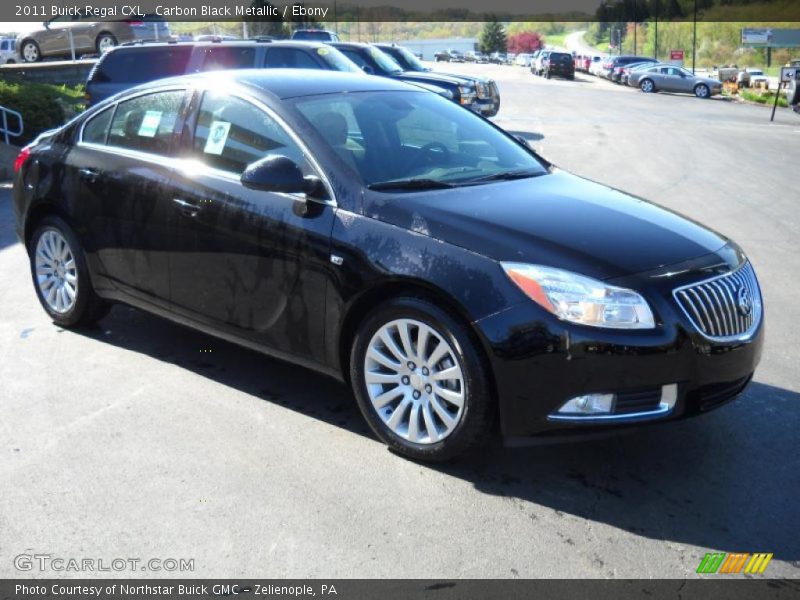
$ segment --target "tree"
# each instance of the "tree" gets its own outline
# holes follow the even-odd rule
[[[242,19],[247,22],[248,36],[253,38],[262,36],[269,37],[284,37],[286,32],[282,19],[278,16],[262,17],[264,16],[253,16]],[[252,0],[251,7],[264,9],[268,14],[272,14],[272,10],[273,5],[267,0]]]
[[[508,38],[508,51],[518,54],[523,53],[530,53],[543,47],[544,41],[542,37],[536,32],[529,31],[527,32],[523,32],[513,35]]]
[[[507,46],[507,39],[504,27],[492,16],[485,23],[482,31],[480,35],[479,46],[480,51],[486,54],[494,52],[506,52]]]

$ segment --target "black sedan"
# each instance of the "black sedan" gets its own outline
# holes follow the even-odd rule
[[[16,163],[14,199],[18,233],[29,253],[34,287],[45,312],[61,327],[82,327],[102,318],[113,301],[125,303],[349,382],[367,421],[381,440],[407,456],[442,461],[475,446],[497,427],[510,440],[591,432],[681,418],[710,410],[737,396],[750,380],[760,357],[763,339],[763,304],[753,267],[737,245],[714,232],[655,205],[561,171],[493,124],[441,97],[397,81],[343,73],[245,70],[181,77],[140,86],[98,105],[23,150]]]

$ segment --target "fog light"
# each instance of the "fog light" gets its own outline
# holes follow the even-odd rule
[[[557,412],[561,415],[596,415],[609,414],[612,412],[615,398],[615,394],[588,394],[575,397],[566,402]]]

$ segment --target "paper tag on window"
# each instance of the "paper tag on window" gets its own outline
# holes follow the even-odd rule
[[[161,111],[147,111],[143,118],[138,131],[138,135],[142,137],[155,137],[163,114]]]
[[[231,124],[230,122],[220,121],[212,121],[212,122],[209,128],[209,135],[204,148],[205,153],[217,155],[221,155],[228,137]]]

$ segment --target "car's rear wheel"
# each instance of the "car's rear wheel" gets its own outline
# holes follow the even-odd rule
[[[41,53],[38,44],[32,40],[25,40],[20,49],[20,55],[25,62],[31,63],[41,61]]]
[[[109,33],[102,33],[97,37],[96,42],[96,48],[98,53],[102,54],[114,47],[118,45],[117,38],[116,40],[115,36]]]
[[[703,84],[699,84],[694,88],[694,92],[696,97],[704,99],[710,97],[710,91],[707,85]]]
[[[37,296],[44,309],[55,323],[66,327],[92,324],[107,314],[109,305],[96,295],[91,283],[85,258],[77,238],[71,228],[61,219],[55,216],[48,216],[39,223],[32,237],[30,247],[30,260],[32,277]]]
[[[655,86],[653,81],[649,79],[643,79],[639,84],[641,91],[647,93],[651,93],[655,90]]]
[[[401,297],[380,306],[363,321],[354,338],[350,364],[351,381],[361,412],[377,436],[392,449],[410,458],[435,461],[447,460],[465,452],[479,444],[490,429],[493,412],[493,400],[485,368],[470,333],[464,325],[427,300],[410,297]]]

